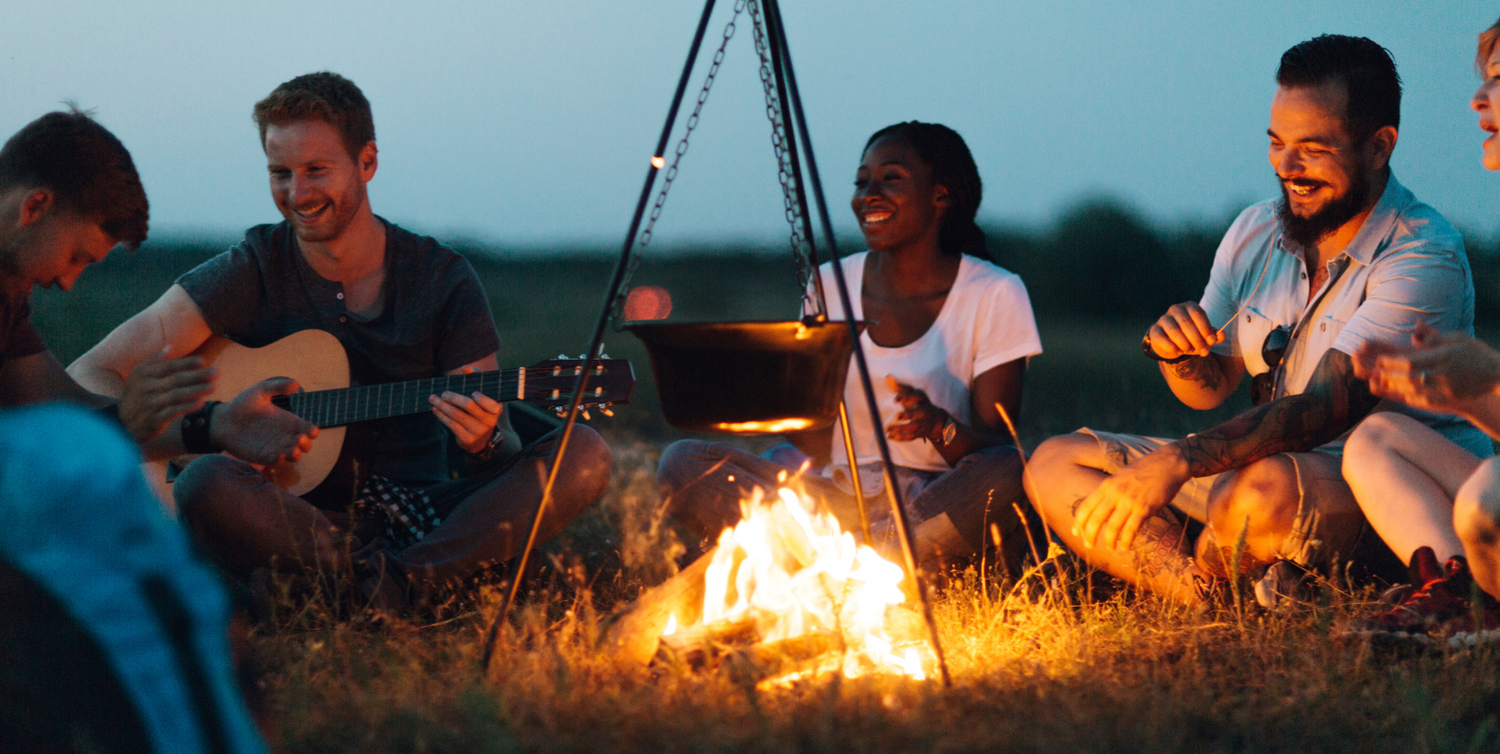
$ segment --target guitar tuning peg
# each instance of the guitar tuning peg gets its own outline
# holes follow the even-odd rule
[[[559,360],[566,360],[569,358],[564,354],[560,353],[556,358]]]
[[[580,410],[582,415],[585,420],[591,420],[591,417],[587,408],[580,407]]]
[[[603,415],[607,417],[613,417],[614,415],[613,411],[605,404],[599,404],[598,408]]]
[[[601,351],[600,358],[602,360],[607,360],[611,358],[608,354]]]

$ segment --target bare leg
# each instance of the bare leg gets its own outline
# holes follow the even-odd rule
[[[1414,551],[1424,545],[1432,547],[1440,562],[1465,551],[1455,530],[1453,501],[1460,487],[1480,465],[1480,459],[1409,416],[1384,412],[1367,417],[1350,437],[1345,449],[1343,473],[1370,525],[1403,562],[1409,562]]]
[[[1081,432],[1050,438],[1036,449],[1023,475],[1025,490],[1044,519],[1069,548],[1093,565],[1118,578],[1186,603],[1201,602],[1195,578],[1205,575],[1193,562],[1183,536],[1182,521],[1169,519],[1160,514],[1144,522],[1132,547],[1123,551],[1106,548],[1086,548],[1081,539],[1072,535],[1074,511],[1077,505],[1107,477],[1104,451],[1095,437]]]
[[[1217,575],[1227,575],[1242,530],[1246,542],[1240,558],[1241,572],[1285,558],[1305,567],[1324,568],[1337,562],[1370,557],[1361,542],[1364,519],[1340,472],[1340,458],[1331,454],[1316,453],[1276,454],[1219,477],[1210,495],[1208,527],[1197,546],[1200,565]],[[1389,556],[1360,564],[1378,569],[1384,567]]]
[[[1492,458],[1478,464],[1476,472],[1459,488],[1454,505],[1454,522],[1474,579],[1481,588],[1492,596],[1500,598],[1500,458]]]

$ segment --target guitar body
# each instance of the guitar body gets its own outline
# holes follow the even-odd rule
[[[350,387],[348,357],[336,337],[324,331],[310,329],[293,334],[261,348],[249,348],[219,336],[212,337],[193,353],[219,369],[216,389],[208,399],[228,402],[245,389],[263,380],[275,377],[289,377],[297,380],[301,389],[307,392]],[[262,470],[267,478],[293,495],[301,496],[313,490],[333,473],[339,464],[347,426],[320,428],[311,450],[295,462],[282,462]],[[161,470],[147,477],[162,480],[166,474],[165,462],[147,464],[148,468]],[[180,466],[192,456],[175,458]],[[335,480],[344,475],[334,474]]]

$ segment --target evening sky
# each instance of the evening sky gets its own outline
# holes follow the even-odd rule
[[[7,134],[68,98],[91,110],[131,148],[152,202],[153,231],[225,234],[278,218],[266,188],[264,161],[250,119],[251,104],[291,76],[327,68],[357,81],[373,103],[382,164],[370,190],[376,212],[413,229],[513,248],[617,244],[624,233],[701,6],[696,0],[504,2],[129,2],[10,3],[0,24],[0,133]],[[1476,34],[1495,19],[1497,5],[1470,0],[1260,0],[1253,2],[1062,0],[1047,2],[786,0],[783,13],[820,165],[841,234],[850,243],[855,229],[846,205],[859,150],[872,130],[905,118],[948,123],[967,138],[985,181],[984,220],[1038,225],[1086,196],[1118,196],[1159,222],[1218,219],[1276,190],[1266,158],[1266,124],[1278,55],[1292,44],[1325,31],[1369,36],[1392,50],[1407,87],[1394,170],[1402,182],[1461,226],[1500,231],[1500,178],[1481,169],[1477,118],[1467,105],[1477,81],[1472,65]],[[774,242],[785,234],[750,27],[739,25],[657,236],[664,245],[703,241]],[[704,62],[720,37],[733,0],[721,0],[708,36]],[[689,96],[703,81],[701,64]]]

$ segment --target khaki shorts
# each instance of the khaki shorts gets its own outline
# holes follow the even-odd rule
[[[1291,460],[1298,476],[1299,498],[1295,523],[1277,553],[1282,557],[1304,566],[1323,565],[1335,558],[1342,560],[1355,556],[1368,524],[1340,527],[1344,531],[1332,531],[1322,524],[1321,511],[1333,507],[1343,510],[1358,509],[1350,489],[1341,474],[1341,452],[1316,449],[1310,452],[1280,454]],[[1079,431],[1095,438],[1105,459],[1104,472],[1113,474],[1123,467],[1171,441],[1161,438],[1097,431],[1082,427]],[[1172,507],[1196,521],[1207,523],[1207,510],[1211,492],[1220,474],[1191,479],[1170,503]]]

